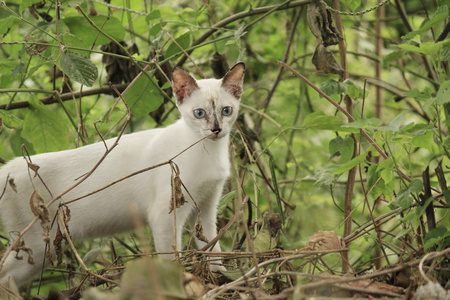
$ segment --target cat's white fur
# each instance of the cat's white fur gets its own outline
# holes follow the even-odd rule
[[[181,231],[186,221],[194,223],[199,214],[205,237],[210,240],[216,236],[216,211],[225,181],[229,174],[229,133],[238,113],[245,67],[241,62],[232,68],[222,80],[213,79],[195,80],[181,68],[173,70],[173,90],[182,119],[165,128],[149,130],[122,136],[119,143],[87,180],[61,198],[63,203],[100,188],[118,179],[141,169],[167,161],[203,137],[214,134],[186,151],[174,160],[180,170],[180,177],[189,194],[183,189],[186,203],[176,210],[176,249],[181,250]],[[173,212],[169,215],[169,204],[171,200],[171,166],[165,165],[158,168],[132,177],[91,196],[68,204],[71,216],[68,225],[72,239],[76,241],[84,238],[106,236],[132,229],[134,224],[130,206],[134,205],[151,227],[157,252],[174,252],[174,223]],[[3,224],[3,231],[15,238],[17,233],[26,227],[34,217],[30,209],[30,197],[36,189],[47,203],[52,197],[40,181],[28,167],[24,158],[15,158],[0,169],[0,196],[6,183],[6,190],[0,201],[0,214]],[[38,172],[54,197],[77,182],[79,178],[91,170],[106,150],[102,141],[76,149],[30,156],[32,163],[40,167]],[[23,237],[26,247],[32,248],[35,265],[27,263],[27,254],[21,250],[22,261],[15,258],[16,252],[10,252],[0,273],[0,284],[5,284],[11,276],[18,285],[29,281],[41,272],[44,254],[43,230],[38,221]],[[204,118],[195,118],[193,110],[203,108],[206,113]],[[221,115],[223,107],[232,107],[232,114],[228,116]],[[50,207],[50,216],[54,217],[58,203]],[[7,176],[14,181],[17,192],[6,181]],[[212,251],[221,251],[218,242]],[[52,229],[51,240],[55,237],[55,224]],[[105,141],[109,147],[113,144],[114,139]],[[199,246],[205,245],[200,241],[196,241]]]

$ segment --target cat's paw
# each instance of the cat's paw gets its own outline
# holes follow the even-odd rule
[[[215,272],[223,272],[228,270],[223,266],[218,264],[210,264],[210,271]]]

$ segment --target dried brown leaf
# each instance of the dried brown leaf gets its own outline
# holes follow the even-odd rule
[[[308,238],[305,246],[305,250],[314,251],[319,251],[336,250],[345,249],[346,245],[342,237],[336,235],[335,231],[318,231]]]
[[[338,44],[342,38],[333,24],[332,14],[327,10],[326,4],[321,0],[315,0],[308,4],[307,13],[307,20],[311,31],[316,38],[318,44],[321,43],[320,40],[322,40],[322,43],[326,46]]]
[[[282,224],[280,216],[278,213],[271,213],[273,214],[268,214],[265,216],[267,227],[268,231],[269,229],[270,236],[274,238],[275,237],[277,236],[282,227]]]
[[[185,203],[187,202],[184,197],[182,190],[182,182],[180,177],[179,170],[178,166],[174,164],[173,166],[171,180],[172,194],[172,198],[170,203],[169,212],[170,213],[175,209],[180,207]]]
[[[198,217],[195,227],[195,235],[197,239],[206,243],[208,243],[209,242],[207,238],[205,236],[203,232],[203,229],[202,224],[199,218]]]
[[[28,168],[29,168],[35,172],[36,173],[40,167],[37,165],[30,162],[28,162]]]
[[[50,241],[50,225],[49,227],[50,220],[50,216],[47,208],[45,205],[44,199],[40,196],[39,190],[35,190],[32,194],[30,198],[30,207],[33,214],[38,217],[41,221],[41,226],[43,230],[43,239],[45,243],[49,243]]]
[[[344,71],[335,59],[331,51],[325,48],[324,44],[319,44],[316,48],[312,58],[312,62],[315,66],[317,71],[322,72],[326,74],[336,74],[343,75]]]

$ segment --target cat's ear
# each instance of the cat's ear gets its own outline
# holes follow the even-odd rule
[[[228,92],[237,98],[239,98],[241,95],[243,91],[243,85],[245,70],[245,65],[243,62],[239,62],[241,63],[238,63],[229,70],[226,74],[222,80],[222,87]]]
[[[181,104],[188,97],[197,89],[199,88],[197,84],[195,79],[188,73],[180,67],[176,67],[172,72],[172,85],[173,93],[177,102]]]

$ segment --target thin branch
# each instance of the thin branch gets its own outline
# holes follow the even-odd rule
[[[214,33],[221,28],[225,27],[229,24],[241,19],[252,16],[266,13],[274,9],[277,10],[283,10],[305,5],[311,2],[311,0],[296,0],[298,1],[293,1],[281,6],[279,5],[275,5],[256,8],[252,9],[232,15],[228,17],[213,25],[213,28],[210,29],[194,41],[190,46],[193,47],[200,44],[210,37]],[[184,54],[179,60],[176,65],[178,66],[182,66],[188,57]],[[185,51],[189,54],[192,53],[194,49]]]

